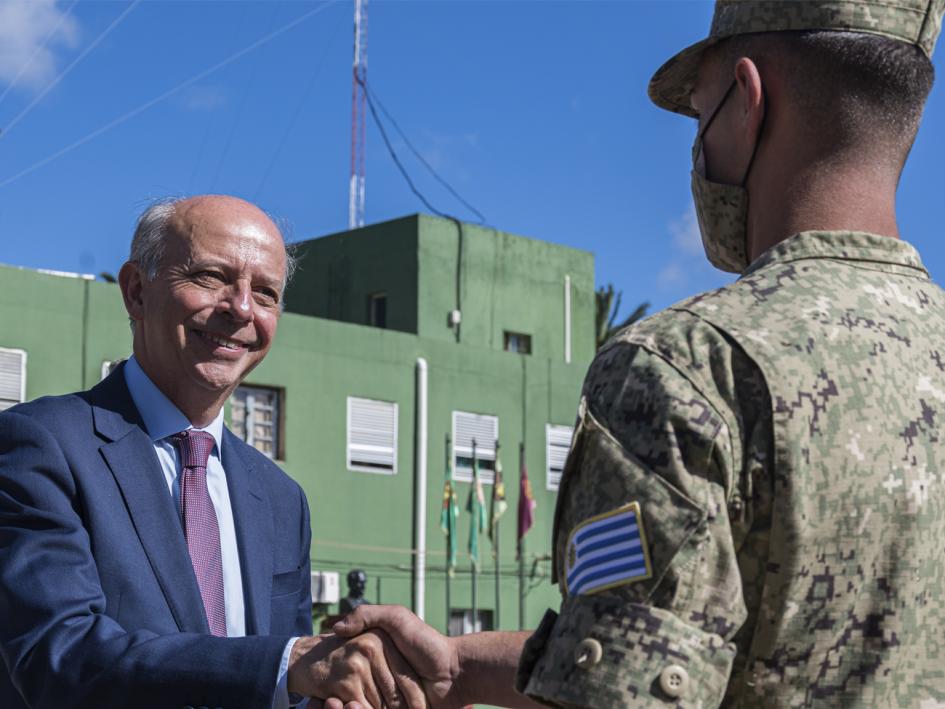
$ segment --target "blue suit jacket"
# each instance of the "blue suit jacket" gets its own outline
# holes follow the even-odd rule
[[[0,705],[3,709],[83,707],[270,707],[281,656],[290,636],[311,634],[309,513],[303,490],[268,459],[225,430],[222,457],[234,515],[245,596],[247,638],[211,637],[178,515],[157,458],[119,369],[90,391],[37,400],[0,413],[0,654]]]

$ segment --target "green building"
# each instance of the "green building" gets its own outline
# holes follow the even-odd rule
[[[558,591],[548,582],[551,528],[557,484],[567,451],[583,376],[594,352],[594,262],[587,252],[444,219],[416,215],[299,243],[300,268],[286,295],[286,308],[272,352],[234,395],[227,414],[233,431],[276,460],[307,491],[312,513],[312,565],[323,599],[333,600],[333,571],[340,576],[340,595],[346,595],[345,574],[356,567],[368,574],[367,599],[410,606],[440,630],[465,631],[473,628],[473,605],[482,628],[535,627],[547,607],[559,604]],[[0,266],[0,408],[43,395],[64,393],[95,385],[114,363],[130,355],[131,335],[117,286],[85,277]],[[488,505],[498,442],[509,509],[500,520],[498,556],[484,533],[480,539],[481,571],[474,586],[466,547],[471,523],[464,507],[471,491],[473,438]],[[460,502],[459,563],[452,580],[445,574],[446,543],[439,524],[446,470],[451,470]],[[526,537],[522,563],[515,561],[521,449],[537,503],[534,526]]]

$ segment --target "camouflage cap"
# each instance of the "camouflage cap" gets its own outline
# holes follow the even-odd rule
[[[652,77],[648,91],[651,100],[660,108],[694,117],[698,114],[690,107],[690,97],[702,57],[706,49],[729,37],[750,33],[821,30],[861,32],[884,36],[918,46],[930,59],[941,28],[945,0],[717,0],[709,37],[681,51],[665,63]]]

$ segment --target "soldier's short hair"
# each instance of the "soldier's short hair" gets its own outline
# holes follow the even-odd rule
[[[924,106],[934,81],[934,67],[926,55],[916,46],[878,35],[855,32],[825,31],[805,31],[739,35],[726,40],[717,48],[723,62],[732,64],[744,55],[762,65],[766,60],[777,59],[791,68],[783,73],[787,90],[802,112],[810,117],[810,123],[826,148],[839,153],[863,147],[864,141],[869,141],[871,150],[881,150],[890,158],[904,163],[916,135]]]

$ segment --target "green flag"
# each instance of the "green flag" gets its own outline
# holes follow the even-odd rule
[[[490,504],[490,511],[489,536],[493,549],[493,557],[497,552],[497,526],[500,518],[506,512],[508,505],[506,498],[503,477],[503,468],[499,454],[500,448],[497,441],[495,455],[496,455],[494,468],[495,472],[495,477]]]
[[[447,538],[447,569],[449,574],[453,576],[457,561],[457,525],[460,511],[456,492],[451,479],[452,477],[450,467],[447,463],[444,485],[441,518],[441,529]]]
[[[479,474],[475,443],[473,449],[473,480],[467,505],[467,512],[471,514],[470,527],[470,532],[468,548],[471,559],[478,571],[479,565],[479,536],[487,527],[487,516],[484,495]]]

